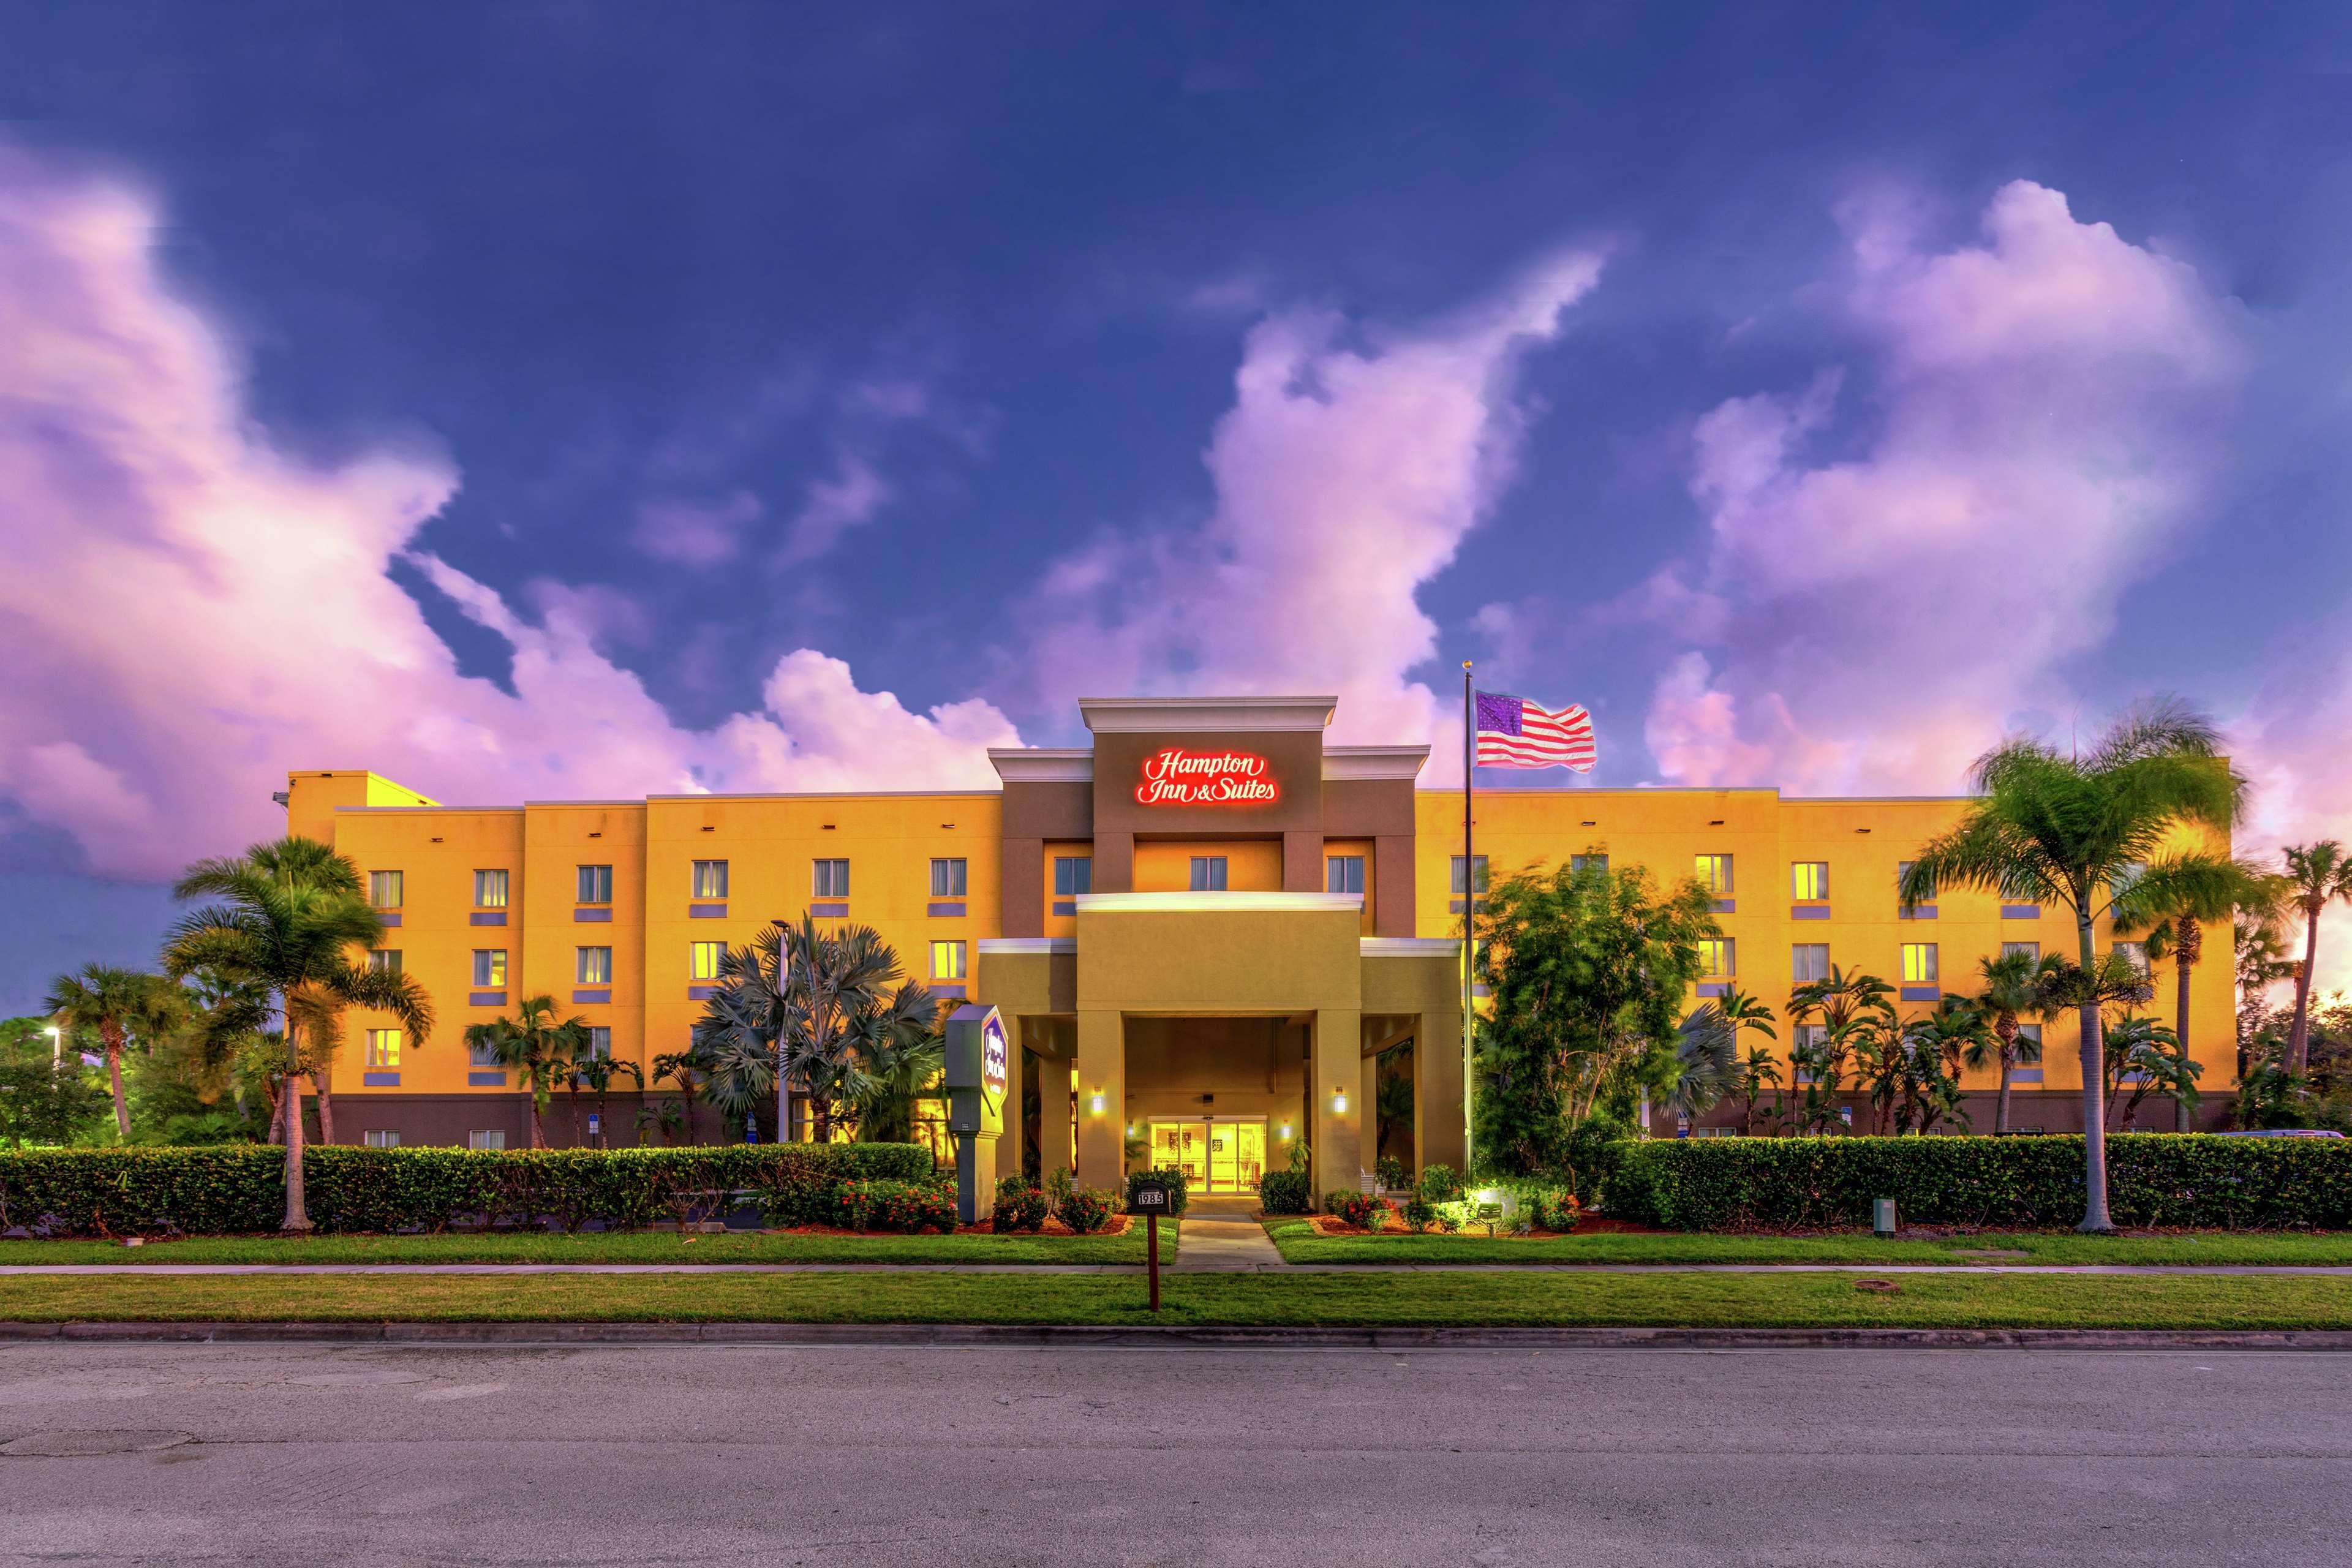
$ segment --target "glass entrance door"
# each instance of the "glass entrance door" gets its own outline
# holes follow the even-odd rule
[[[1150,1163],[1154,1169],[1175,1169],[1183,1172],[1188,1190],[1197,1191],[1207,1190],[1209,1146],[1207,1122],[1152,1121],[1150,1124]]]
[[[1264,1173],[1266,1129],[1264,1120],[1219,1120],[1212,1121],[1152,1121],[1150,1124],[1150,1158],[1154,1167],[1182,1170],[1190,1190],[1211,1194],[1244,1194],[1256,1191]]]

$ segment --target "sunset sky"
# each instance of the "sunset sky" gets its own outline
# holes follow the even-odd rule
[[[2138,695],[2179,692],[2213,713],[2258,790],[2245,849],[2352,830],[2352,9],[2020,6],[1095,6],[612,5],[0,5],[0,1016],[31,1010],[53,972],[92,956],[151,963],[177,868],[273,833],[289,768],[372,768],[456,805],[710,790],[987,785],[986,745],[1074,742],[1081,694],[1337,691],[1337,741],[1433,740],[1432,784],[1458,780],[1458,662],[1476,659],[1482,686],[1592,710],[1601,757],[1591,784],[1775,784],[1792,793],[1955,793],[1971,758],[2005,731],[2086,732]],[[2323,984],[2352,983],[2352,929],[2324,962]]]

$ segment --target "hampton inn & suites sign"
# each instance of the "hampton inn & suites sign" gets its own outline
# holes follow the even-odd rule
[[[1278,800],[1280,793],[1265,756],[1234,751],[1202,752],[1169,747],[1144,757],[1134,797],[1139,805],[1184,806],[1267,804]]]

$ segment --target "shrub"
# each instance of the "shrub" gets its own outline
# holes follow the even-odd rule
[[[2080,1218],[2084,1203],[2083,1140],[2078,1134],[2027,1137],[1721,1139],[1643,1142],[1629,1147],[1607,1190],[1608,1213],[1631,1220],[1692,1230],[1859,1226],[1869,1221],[1873,1198],[1893,1197],[1903,1219],[1925,1224],[1988,1226],[2070,1226]],[[2119,1225],[2249,1228],[2352,1226],[2352,1140],[2241,1139],[2197,1135],[2111,1134],[2106,1141],[2110,1209]]]
[[[1062,1201],[1057,1215],[1074,1233],[1081,1235],[1092,1234],[1104,1228],[1113,1210],[1109,1197],[1105,1194],[1090,1189],[1074,1187]]]
[[[1075,1182],[1071,1171],[1066,1167],[1057,1166],[1045,1176],[1042,1185],[1051,1209],[1057,1214],[1075,1190]]]
[[[999,1234],[1039,1231],[1047,1216],[1050,1205],[1042,1188],[1028,1185],[1022,1176],[1009,1175],[1000,1180],[992,1214],[992,1230]]]
[[[1163,1181],[1171,1187],[1169,1214],[1179,1216],[1185,1212],[1189,1198],[1185,1176],[1181,1169],[1169,1168],[1130,1173],[1127,1178],[1125,1198],[1126,1211],[1130,1214],[1136,1213],[1133,1198],[1137,1184],[1145,1180]]]
[[[1381,1156],[1376,1162],[1376,1173],[1379,1184],[1385,1190],[1398,1190],[1406,1188],[1410,1184],[1408,1170],[1402,1160],[1395,1156]]]
[[[935,1173],[929,1151],[916,1145],[871,1143],[662,1149],[490,1152],[440,1148],[311,1147],[305,1152],[306,1207],[318,1229],[332,1232],[438,1231],[457,1224],[575,1230],[593,1222],[612,1230],[720,1216],[749,1193],[770,1224],[824,1223],[833,1212],[835,1184],[850,1179],[927,1182]],[[283,1149],[265,1145],[0,1152],[0,1230],[43,1222],[59,1236],[236,1234],[276,1230],[283,1215]]]
[[[1433,1163],[1423,1169],[1418,1188],[1420,1196],[1433,1205],[1461,1200],[1464,1194],[1464,1184],[1460,1175],[1450,1166],[1441,1163]]]
[[[928,1230],[951,1234],[957,1224],[953,1194],[935,1182],[853,1178],[837,1183],[834,1190],[834,1223],[846,1229],[916,1234]]]
[[[1581,1205],[1591,1208],[1604,1201],[1607,1184],[1628,1152],[1638,1142],[1630,1124],[1605,1113],[1596,1113],[1575,1124],[1570,1131],[1563,1150],[1568,1167],[1566,1173]]]
[[[1325,1194],[1324,1203],[1326,1211],[1349,1226],[1363,1226],[1372,1224],[1372,1215],[1376,1210],[1383,1219],[1388,1212],[1385,1201],[1374,1195],[1343,1190],[1335,1190]]]
[[[1425,1232],[1436,1217],[1435,1206],[1426,1199],[1416,1194],[1402,1205],[1402,1215],[1408,1231],[1417,1234]]]
[[[1309,1148],[1303,1139],[1292,1142],[1287,1170],[1266,1173],[1260,1181],[1261,1209],[1267,1215],[1304,1215],[1312,1208]]]

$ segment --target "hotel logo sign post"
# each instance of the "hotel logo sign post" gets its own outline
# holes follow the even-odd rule
[[[1144,758],[1134,798],[1139,805],[1149,806],[1199,806],[1269,805],[1281,798],[1266,758],[1254,753],[1232,751],[1199,752],[1171,746]]]

